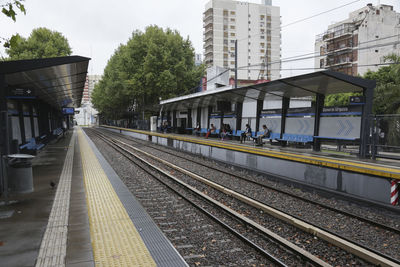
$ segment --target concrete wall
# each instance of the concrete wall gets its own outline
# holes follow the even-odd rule
[[[247,169],[280,176],[303,183],[335,191],[362,198],[387,204],[390,204],[390,183],[387,179],[363,174],[360,174],[302,163],[273,158],[219,148],[160,137],[152,136],[152,142],[159,144],[217,160]],[[127,131],[123,131],[124,134],[143,140],[148,140],[148,135]],[[109,129],[110,131],[119,132],[119,130]]]

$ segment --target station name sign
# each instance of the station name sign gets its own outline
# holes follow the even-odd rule
[[[36,98],[35,94],[33,89],[25,88],[17,88],[9,87],[7,93],[7,98],[26,99],[32,99]]]
[[[322,111],[322,115],[336,114],[339,115],[341,114],[346,115],[359,115],[362,111],[362,107],[358,105],[351,105],[349,106],[325,107],[324,107]],[[315,114],[315,108],[311,107],[307,107],[303,108],[291,108],[287,110],[288,117],[289,116],[295,115],[314,116]],[[265,117],[269,115],[274,116],[282,114],[282,110],[280,109],[273,109],[269,110],[262,110],[261,115]]]

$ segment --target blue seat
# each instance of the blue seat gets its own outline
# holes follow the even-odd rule
[[[38,150],[42,149],[45,145],[41,143],[36,143],[36,139],[35,138],[31,138],[29,142],[25,144],[20,146],[20,149],[37,150]]]

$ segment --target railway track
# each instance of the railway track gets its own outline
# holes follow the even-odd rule
[[[205,164],[197,160],[197,161],[188,157],[184,157],[153,145],[146,145],[150,148],[166,154],[170,156],[182,159],[191,163],[197,165],[211,169],[215,171],[232,177],[233,178],[239,179],[255,185],[284,195],[319,207],[328,210],[335,212],[335,213],[344,215],[348,217],[353,218],[366,223],[374,227],[378,227],[389,231],[395,234],[400,235],[400,228],[396,228],[392,226],[378,222],[369,218],[363,217],[359,215],[318,202],[295,194],[266,184],[246,177],[237,175],[232,172],[229,172],[223,169],[214,166],[210,164]],[[138,144],[143,145],[144,141],[140,142],[122,135],[114,135],[117,137]]]
[[[293,263],[316,266],[331,266],[313,255],[273,233],[267,229],[264,229],[255,223],[238,213],[215,200],[190,185],[183,182],[169,173],[155,165],[148,160],[125,148],[116,142],[98,134],[98,137],[136,164],[140,161],[139,166],[154,178],[176,194],[181,198],[185,200],[198,210],[209,217],[210,219],[224,228],[243,242],[255,250],[266,259],[268,260],[268,264],[273,264],[279,266],[288,266],[278,258],[265,250],[264,247],[267,246],[269,250],[278,251],[279,256],[292,264]],[[154,173],[154,171],[164,177],[162,178]],[[159,189],[154,195],[159,195]],[[263,242],[263,248],[258,244]],[[152,171],[145,170],[150,167]],[[161,205],[158,200],[157,205]],[[164,180],[167,176],[168,180]],[[268,245],[264,245],[267,241]]]
[[[392,264],[398,264],[395,259],[390,258],[383,254],[369,249],[358,246],[354,244],[350,244],[350,241],[337,237],[332,237],[332,233],[328,233],[324,230],[318,229],[315,225],[311,225],[301,221],[297,218],[278,210],[265,206],[266,205],[255,200],[223,187],[223,185],[211,182],[197,175],[172,164],[158,159],[147,152],[141,151],[121,141],[108,141],[113,143],[113,145],[119,147],[119,149],[133,149],[137,153],[141,153],[155,160],[161,161],[162,163],[167,165],[175,170],[183,173],[214,188],[215,189],[223,192],[230,196],[233,196],[243,202],[254,207],[281,219],[282,220],[286,221],[286,223],[293,224],[308,232],[318,233],[317,235],[349,251],[374,264],[379,264],[388,266],[392,266]],[[263,227],[253,221],[253,227]],[[247,221],[246,217],[242,217],[240,221]],[[313,263],[314,265],[318,265],[317,263]],[[341,241],[338,243],[339,238]],[[104,135],[102,138],[106,138]]]

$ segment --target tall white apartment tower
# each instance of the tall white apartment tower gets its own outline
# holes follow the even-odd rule
[[[393,6],[385,5],[379,5],[375,6],[369,4],[365,7],[350,13],[348,19],[329,26],[327,31],[317,36],[315,44],[315,51],[322,56],[315,59],[315,66],[318,68],[328,68],[337,71],[356,76],[358,74],[362,75],[369,70],[376,71],[380,66],[376,64],[384,63],[384,57],[392,53],[400,55],[400,13],[396,13],[393,9]]]
[[[272,80],[280,78],[281,56],[281,31],[280,8],[272,5],[272,0],[262,0],[262,4],[257,4],[228,0],[211,0],[206,6],[203,18],[204,26],[204,61],[208,67],[215,66],[223,67],[231,70],[229,77],[234,77],[235,59],[235,40],[238,40],[238,79],[250,80],[267,79]]]

